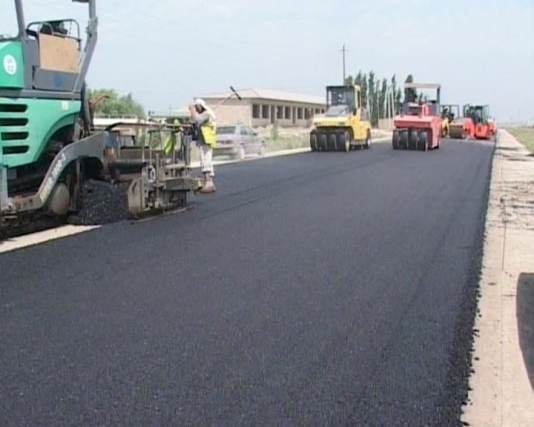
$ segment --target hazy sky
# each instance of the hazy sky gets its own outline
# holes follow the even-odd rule
[[[354,0],[162,0],[156,1],[130,0],[97,1],[99,20],[99,41],[88,76],[91,87],[111,87],[122,93],[130,92],[149,109],[180,108],[194,96],[226,90],[230,84],[237,88],[258,87],[322,95],[326,84],[342,83],[342,44],[347,44],[347,72],[354,74],[359,70],[373,70],[378,77],[390,77],[395,73],[402,82],[408,73],[413,73],[416,81],[442,83],[442,103],[489,103],[494,116],[500,121],[534,120],[534,0],[448,0],[376,0],[361,2]],[[85,5],[65,0],[25,0],[27,21],[74,16],[85,29]],[[0,0],[0,33],[12,28],[12,0]]]

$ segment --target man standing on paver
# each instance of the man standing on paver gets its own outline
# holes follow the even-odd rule
[[[203,184],[202,193],[211,193],[216,190],[213,180],[214,175],[213,160],[213,149],[216,144],[216,127],[215,116],[213,112],[207,105],[203,99],[196,99],[189,107],[192,119],[199,131],[198,134],[197,144],[200,152],[200,163],[203,176]]]

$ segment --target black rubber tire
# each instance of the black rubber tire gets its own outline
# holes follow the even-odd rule
[[[409,141],[409,148],[410,150],[414,150],[418,149],[419,133],[419,132],[414,130],[410,132]]]
[[[327,138],[326,134],[321,132],[318,137],[318,147],[319,151],[327,151]]]
[[[366,135],[366,139],[364,145],[363,144],[364,149],[370,149],[371,147],[371,133],[368,131]]]
[[[418,141],[419,149],[422,151],[427,151],[428,149],[428,131],[420,131],[418,137]]]
[[[400,148],[403,149],[407,149],[408,147],[408,132],[406,131],[401,131],[400,134]]]
[[[318,150],[318,139],[317,134],[316,132],[312,132],[310,135],[310,148],[312,152],[314,152]]]
[[[392,140],[392,146],[394,150],[398,150],[399,148],[399,132],[397,131],[393,131]]]
[[[349,131],[342,131],[337,135],[338,141],[338,148],[340,148],[344,151],[349,153],[352,149],[352,140],[351,135]]]
[[[328,137],[328,150],[326,151],[338,151],[337,148],[337,137],[336,133],[330,133]]]

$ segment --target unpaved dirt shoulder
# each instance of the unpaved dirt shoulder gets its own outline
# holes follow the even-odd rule
[[[476,318],[472,373],[469,381],[471,389],[462,419],[469,426],[492,427],[523,427],[534,426],[534,156],[508,132],[500,130],[492,170],[484,249],[483,265],[479,291],[478,314]]]

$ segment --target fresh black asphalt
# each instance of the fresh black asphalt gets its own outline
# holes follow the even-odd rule
[[[0,426],[160,426],[456,426],[466,388],[471,324],[475,314],[476,286],[493,145],[489,144],[444,141],[441,149],[429,152],[393,151],[390,144],[376,144],[370,149],[347,153],[309,153],[216,167],[217,194],[194,197],[192,211],[135,224],[121,222],[87,233],[0,255]]]

